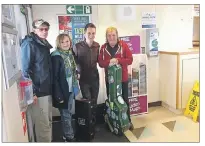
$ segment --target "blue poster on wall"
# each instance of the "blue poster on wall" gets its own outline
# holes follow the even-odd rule
[[[65,15],[63,16],[58,16],[59,29],[59,33],[65,33],[69,34],[70,38],[71,37],[73,45],[74,44],[75,44],[83,40],[84,38],[84,28],[86,24],[90,22],[90,17],[88,16],[69,16]]]
[[[87,23],[89,23],[89,16],[72,16],[72,32],[73,44],[75,44],[83,40],[84,38],[84,28]]]

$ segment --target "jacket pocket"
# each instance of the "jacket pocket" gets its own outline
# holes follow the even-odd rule
[[[35,93],[40,91],[40,78],[36,76],[34,76],[32,80],[33,84],[33,92]]]

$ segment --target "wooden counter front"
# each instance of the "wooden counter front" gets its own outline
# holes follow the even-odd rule
[[[189,49],[182,51],[159,51],[159,62],[160,94],[160,99],[171,107],[175,109],[181,109],[185,108],[186,103],[189,97],[189,95],[195,81],[195,80],[199,80],[199,48],[192,48],[194,49]]]

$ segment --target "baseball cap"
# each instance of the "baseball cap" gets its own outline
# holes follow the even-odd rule
[[[50,25],[48,22],[42,19],[36,19],[38,20],[34,20],[32,24],[33,28],[38,28],[42,25],[45,25],[49,27]]]

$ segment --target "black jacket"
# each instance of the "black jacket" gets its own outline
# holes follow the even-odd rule
[[[66,80],[66,78],[64,62],[63,58],[59,55],[57,55],[53,56],[55,51],[51,54],[52,65],[53,71],[53,93],[52,91],[53,105],[54,107],[59,108],[68,109],[68,101],[70,94],[69,90],[69,86]],[[58,103],[63,100],[64,102],[62,103]]]
[[[40,39],[37,35],[32,32],[28,35],[22,40],[21,49],[21,55],[22,71],[22,75],[24,79],[31,79],[33,83],[33,92],[37,97],[48,96],[46,95],[51,95],[52,87],[52,68],[50,54],[50,49],[53,47],[46,41],[44,42],[40,40]]]
[[[80,82],[90,83],[92,81],[99,80],[99,75],[97,67],[98,58],[99,50],[100,45],[96,42],[93,42],[93,44],[90,48],[85,41],[82,41],[78,43],[73,47],[73,51],[75,59],[77,65],[78,71],[80,74]]]

